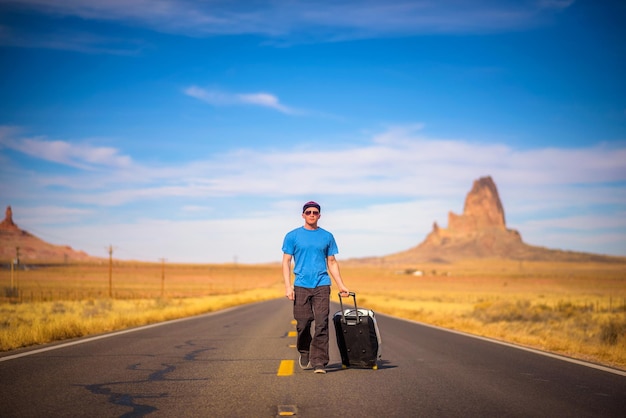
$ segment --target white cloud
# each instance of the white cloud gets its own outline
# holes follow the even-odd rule
[[[576,0],[542,0],[538,2],[537,1],[537,5],[542,8],[549,9],[562,10],[567,8],[571,6],[575,1]]]
[[[0,144],[33,157],[81,168],[99,166],[114,167],[105,174],[84,172],[79,176],[56,173],[46,173],[40,184],[61,186],[79,191],[88,183],[90,189],[99,193],[89,195],[88,200],[95,204],[99,196],[111,205],[162,197],[229,196],[293,196],[323,190],[329,195],[400,198],[450,195],[466,189],[468,180],[490,174],[497,182],[527,193],[539,193],[543,190],[572,185],[594,185],[593,189],[582,192],[595,194],[603,189],[607,199],[623,201],[624,196],[610,194],[610,189],[598,188],[599,183],[626,181],[626,149],[602,145],[577,149],[543,149],[517,150],[501,144],[477,144],[459,140],[446,140],[427,138],[419,132],[392,129],[374,137],[370,145],[335,147],[333,151],[299,146],[282,150],[245,149],[214,155],[206,159],[168,165],[143,165],[120,153],[117,149],[41,139],[20,138],[10,139],[0,136]]]
[[[13,210],[16,215],[15,222],[19,216],[19,222],[29,225],[29,231],[37,234],[39,226],[43,223],[43,225],[52,223],[61,224],[70,223],[85,216],[89,216],[95,212],[93,210],[74,207],[45,205],[34,207],[13,206]]]
[[[382,255],[402,250],[418,244],[430,230],[434,220],[445,228],[449,211],[462,213],[464,199],[474,179],[491,174],[498,187],[509,227],[519,229],[526,241],[532,244],[583,250],[584,242],[610,240],[611,248],[595,243],[593,247],[609,253],[626,253],[626,238],[615,244],[614,235],[626,227],[613,219],[623,217],[626,206],[626,149],[603,144],[582,148],[517,149],[500,144],[478,144],[461,140],[428,138],[419,125],[393,128],[372,137],[371,143],[359,146],[336,145],[331,152],[301,145],[279,150],[249,149],[214,155],[206,159],[166,164],[151,165],[121,157],[121,150],[37,139],[37,153],[19,136],[8,141],[2,135],[0,145],[35,157],[79,167],[76,173],[40,171],[37,165],[16,166],[0,168],[0,172],[9,184],[19,184],[19,188],[3,187],[2,192],[9,205],[16,198],[37,212],[39,229],[48,228],[51,235],[61,235],[54,225],[64,217],[38,206],[45,201],[47,207],[78,208],[71,231],[78,243],[80,236],[94,238],[89,248],[68,244],[88,251],[100,249],[111,240],[138,253],[182,261],[229,261],[236,254],[241,262],[272,261],[278,253],[283,232],[300,224],[298,206],[311,198],[320,200],[324,207],[322,223],[337,235],[343,257]],[[105,164],[113,170],[82,170],[82,166],[99,166]],[[98,223],[91,226],[82,223],[82,218]],[[158,234],[168,239],[152,239],[150,234]],[[263,243],[268,237],[277,242]]]
[[[269,217],[264,223],[254,219],[214,219],[187,221],[176,221],[152,219],[144,219],[131,223],[108,223],[105,229],[100,226],[67,226],[58,229],[51,227],[45,230],[52,235],[61,235],[71,242],[77,242],[86,244],[81,249],[95,255],[104,256],[104,246],[108,243],[114,244],[116,258],[154,261],[163,256],[173,262],[232,262],[235,258],[241,263],[269,262],[277,260],[281,257],[282,231],[287,231],[293,224],[280,219]],[[85,242],[85,237],[95,237],[89,243]]]
[[[11,149],[35,158],[83,169],[89,169],[101,166],[120,168],[129,167],[132,162],[130,157],[119,154],[117,149],[109,147],[97,147],[84,143],[74,143],[58,140],[48,140],[42,137],[32,138],[15,138],[10,135],[15,132],[4,128],[0,133],[0,147]]]
[[[44,48],[48,49],[72,51],[90,54],[136,55],[148,46],[144,40],[124,38],[107,35],[101,35],[83,30],[77,30],[70,27],[52,31],[35,32],[32,27],[18,26],[13,27],[0,25],[0,45],[5,45],[28,48]]]
[[[247,0],[215,2],[197,2],[186,0],[115,0],[101,2],[78,0],[32,0],[8,1],[3,2],[44,13],[59,15],[77,16],[83,19],[113,21],[146,27],[159,31],[200,36],[243,34],[255,34],[273,38],[287,38],[295,35],[305,39],[334,40],[387,36],[410,35],[424,33],[456,33],[506,31],[537,24],[538,16],[560,11],[570,6],[571,1],[542,1],[506,2],[485,0],[466,3],[454,0],[442,1],[425,0],[417,1],[395,0],[342,1],[324,0],[314,2],[299,0],[286,2],[264,1],[251,2]]]
[[[617,229],[626,229],[626,212],[615,213],[616,216],[608,217],[600,217],[589,214],[555,218],[535,220],[531,220],[525,223],[525,226],[535,229],[543,229],[547,228],[554,229],[562,229],[586,231],[609,230],[613,231]]]
[[[235,96],[243,103],[246,103],[256,105],[272,108],[279,111],[284,113],[291,114],[296,113],[292,109],[279,103],[278,98],[270,94],[266,93],[256,93],[252,94],[239,94]]]
[[[294,109],[280,103],[279,99],[274,95],[267,93],[227,93],[215,90],[209,90],[194,86],[190,86],[184,90],[184,94],[215,106],[244,105],[252,105],[270,108],[286,114],[294,114],[299,113]]]

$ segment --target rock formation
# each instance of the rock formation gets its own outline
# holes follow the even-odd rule
[[[11,206],[7,206],[5,214],[5,218],[0,224],[0,263],[9,263],[19,257],[20,263],[29,262],[67,262],[78,261],[97,260],[97,258],[90,256],[85,252],[73,250],[71,247],[50,244],[29,233],[19,228],[17,224],[13,221],[13,212]]]
[[[504,210],[495,184],[490,176],[487,176],[474,181],[472,189],[466,197],[464,208],[463,215],[459,216],[451,212],[449,214],[448,228],[453,231],[473,233],[478,230],[487,229],[495,229],[502,230],[506,229]]]
[[[386,263],[447,262],[461,259],[484,258],[502,258],[522,260],[585,261],[615,261],[615,257],[549,249],[530,245],[524,243],[519,232],[506,226],[504,209],[495,184],[491,177],[487,176],[474,181],[472,188],[466,197],[462,216],[449,211],[447,228],[442,228],[435,222],[432,229],[423,242],[415,247],[403,252],[386,256],[380,259]]]
[[[472,189],[467,195],[462,216],[452,212],[448,213],[448,229],[440,228],[435,221],[431,232],[419,247],[423,250],[429,250],[438,251],[452,249],[458,250],[467,255],[485,256],[490,255],[506,255],[502,253],[511,247],[522,243],[520,234],[515,230],[506,229],[504,210],[494,181],[488,176],[474,181]]]
[[[15,223],[13,222],[11,206],[7,206],[5,214],[5,218],[0,224],[0,230],[7,230],[5,231],[15,230],[19,229]]]

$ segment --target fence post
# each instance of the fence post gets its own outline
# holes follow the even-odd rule
[[[109,247],[109,296],[111,299],[112,295],[112,259],[113,249],[111,244]]]

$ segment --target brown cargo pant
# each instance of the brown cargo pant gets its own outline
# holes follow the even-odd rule
[[[294,287],[294,291],[295,295],[293,313],[296,321],[297,337],[297,348],[304,358],[308,356],[311,366],[326,366],[329,361],[329,321],[330,299],[330,286],[326,285],[313,288]],[[311,327],[313,321],[315,324],[313,336],[311,334]]]

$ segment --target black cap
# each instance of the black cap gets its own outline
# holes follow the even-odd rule
[[[305,212],[307,208],[313,207],[317,208],[321,213],[321,209],[319,204],[313,201],[308,201],[310,202],[305,203],[303,207],[303,213]]]

